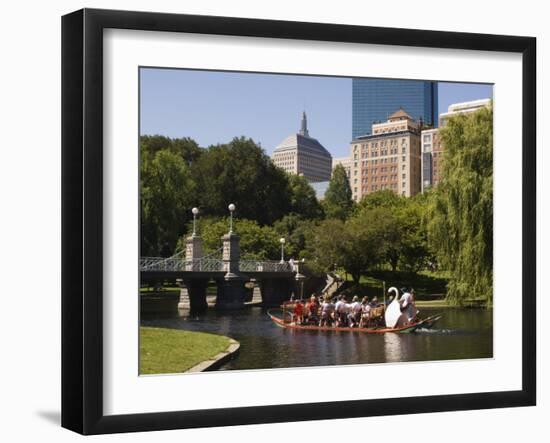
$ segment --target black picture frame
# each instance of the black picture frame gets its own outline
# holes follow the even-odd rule
[[[370,27],[191,15],[83,9],[64,16],[62,20],[62,426],[83,434],[94,434],[325,419],[525,406],[536,405],[536,38],[525,37]],[[103,111],[103,31],[109,28],[308,40],[508,52],[521,54],[523,71],[522,135],[522,222],[522,390],[513,391],[366,400],[260,406],[106,416],[103,412],[102,274],[103,258],[103,167]]]

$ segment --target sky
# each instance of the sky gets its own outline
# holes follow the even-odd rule
[[[310,136],[317,139],[336,157],[349,155],[349,143],[351,139],[352,104],[351,79],[346,78],[271,74],[240,73],[175,69],[140,68],[140,133],[150,135],[158,134],[170,137],[191,137],[201,146],[229,142],[234,136],[246,136],[259,143],[269,155],[279,143],[289,135],[299,131],[302,111],[306,111]],[[477,99],[492,97],[492,85],[456,83],[439,83],[439,113],[445,112],[449,104]]]

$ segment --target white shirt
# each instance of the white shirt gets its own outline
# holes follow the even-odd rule
[[[344,308],[345,304],[342,300],[338,300],[335,305],[335,311],[338,313],[342,313],[344,312]]]
[[[407,307],[412,301],[412,294],[408,292],[406,292],[402,294],[400,301],[402,307]]]
[[[409,322],[413,320],[415,318],[416,314],[413,302],[413,295],[407,292],[402,295],[402,296],[400,301],[403,308],[407,308],[403,311],[405,315],[406,315]]]
[[[295,269],[295,263],[293,259],[292,258],[289,260],[289,264],[291,268],[291,271],[294,271]]]
[[[351,310],[354,314],[355,313],[361,312],[362,306],[360,302],[356,301],[351,304]]]

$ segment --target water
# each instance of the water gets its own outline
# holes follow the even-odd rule
[[[437,322],[431,330],[422,330],[412,334],[375,334],[290,330],[277,327],[262,308],[255,307],[236,311],[221,312],[212,310],[200,316],[169,314],[159,319],[159,314],[152,316],[142,315],[142,325],[216,333],[232,337],[241,343],[240,353],[221,369],[256,369],[394,362],[484,358],[493,358],[492,310],[447,308],[441,309],[421,309],[421,318],[443,312],[443,318]]]

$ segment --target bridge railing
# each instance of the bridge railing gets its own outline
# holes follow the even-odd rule
[[[192,272],[223,272],[227,270],[223,260],[216,258],[204,258],[192,260],[186,260],[182,258],[143,257],[142,257],[140,259],[140,271],[173,272],[191,271]],[[244,272],[294,272],[293,268],[288,262],[251,260],[241,260],[239,263],[239,271]]]
[[[149,271],[172,272],[184,271],[207,272],[219,272],[223,271],[223,262],[221,259],[209,258],[204,258],[192,260],[187,260],[180,258],[141,257],[140,262],[140,271]]]
[[[250,260],[241,260],[239,263],[239,270],[242,272],[293,272],[294,270],[288,262],[272,261]]]

